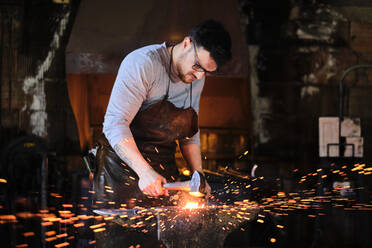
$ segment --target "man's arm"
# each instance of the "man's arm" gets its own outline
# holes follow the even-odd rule
[[[128,138],[117,143],[114,147],[114,149],[119,157],[132,169],[133,169],[140,179],[138,183],[140,190],[150,195],[155,196],[166,194],[167,196],[167,191],[162,187],[163,183],[166,183],[166,179],[159,174],[148,164],[139,151],[135,142],[133,138]]]
[[[194,170],[201,172],[204,176],[204,173],[202,169],[202,163],[200,145],[191,143],[189,144],[184,144],[180,146],[183,157],[187,163],[190,167],[192,171],[196,171]],[[206,181],[206,189],[207,195],[209,195],[211,191],[211,189],[208,183]]]
[[[149,88],[154,80],[154,65],[151,58],[138,51],[135,51],[126,56],[120,66],[119,71],[112,90],[108,106],[106,112],[103,127],[103,131],[110,144],[114,149],[118,156],[131,168],[135,171],[139,178],[138,186],[145,193],[155,196],[166,193],[167,195],[167,191],[163,189],[162,184],[167,181],[156,172],[152,168],[143,157],[137,147],[130,129],[130,124],[137,113],[146,97]]]

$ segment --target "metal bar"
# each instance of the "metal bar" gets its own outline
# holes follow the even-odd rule
[[[91,173],[93,172],[91,166],[90,165],[89,158],[87,156],[83,156],[83,161],[86,167],[90,174]]]
[[[48,167],[48,162],[47,155],[42,153],[41,177],[41,208],[42,210],[46,210],[47,208],[47,195]],[[45,236],[46,230],[46,226],[45,228],[42,224],[41,230],[42,242],[42,246],[43,248],[46,247]]]
[[[11,112],[12,98],[12,85],[11,81],[12,73],[12,66],[11,62],[13,62],[12,53],[12,31],[13,33],[12,26],[12,21],[11,17],[9,17],[8,22],[8,43],[9,41],[8,48],[8,59],[7,63],[8,75],[8,109],[9,113]]]
[[[0,44],[0,133],[2,130],[2,109],[1,105],[2,101],[2,87],[3,75],[2,71],[3,63],[3,53],[4,47],[3,49],[4,43],[4,21],[3,14],[1,11],[0,14],[1,25]],[[1,133],[0,138],[0,143],[2,146],[2,139],[3,135]]]

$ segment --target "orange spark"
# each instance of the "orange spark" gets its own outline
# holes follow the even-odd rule
[[[22,234],[24,235],[22,236],[27,237],[33,236],[36,234],[33,232],[26,232]]]
[[[65,243],[56,244],[55,247],[57,248],[64,247],[70,245],[68,242],[63,242]]]
[[[96,232],[101,232],[106,230],[107,229],[103,227],[103,228],[94,229],[93,231]]]

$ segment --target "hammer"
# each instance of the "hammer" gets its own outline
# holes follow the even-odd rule
[[[169,190],[174,190],[187,191],[193,193],[200,193],[205,194],[205,179],[203,175],[199,172],[195,171],[192,176],[191,180],[181,182],[177,182],[167,183],[163,185],[163,187]]]

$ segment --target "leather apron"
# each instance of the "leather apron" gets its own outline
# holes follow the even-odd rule
[[[138,148],[142,155],[153,168],[169,182],[176,181],[179,174],[175,161],[176,140],[191,137],[197,133],[198,129],[198,119],[197,114],[191,106],[192,98],[192,87],[190,83],[190,106],[187,108],[178,108],[168,100],[170,80],[169,80],[167,90],[163,99],[144,110],[137,113],[130,126],[131,131]],[[144,195],[140,190],[138,186],[138,177],[135,172],[120,159],[108,142],[106,138],[102,135],[98,142],[98,148],[96,157],[97,167],[94,177],[93,182],[95,204],[97,208],[131,208],[135,206],[148,207],[164,205],[171,205],[168,201],[168,197],[159,197],[157,198]],[[172,51],[171,53],[170,65],[169,69],[171,69],[172,61]]]

